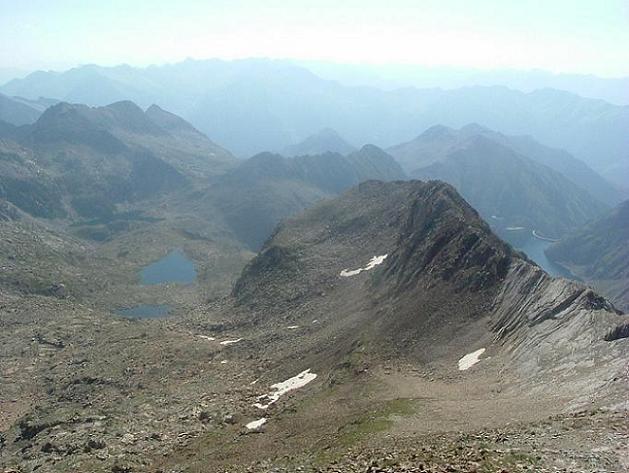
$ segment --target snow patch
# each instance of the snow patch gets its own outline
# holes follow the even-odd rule
[[[246,428],[250,430],[255,430],[260,428],[260,427],[266,423],[267,419],[263,417],[263,418],[250,422],[246,424]]]
[[[280,397],[289,392],[300,388],[306,385],[312,381],[317,377],[317,374],[310,372],[310,368],[283,382],[277,383],[271,386],[273,392],[257,397],[258,402],[252,405],[257,408],[265,410],[271,405],[275,403]]]
[[[231,340],[226,340],[219,343],[222,345],[229,345],[237,343],[243,340],[241,339],[243,338],[237,338],[239,339]]]
[[[285,327],[290,330],[298,329],[300,327],[297,325],[293,325]]]
[[[347,277],[354,276],[364,271],[372,270],[376,266],[382,264],[385,259],[387,258],[388,254],[378,256],[374,256],[365,267],[352,270],[345,269],[341,271],[340,276],[343,277]]]
[[[204,335],[196,335],[200,338],[205,340],[212,341],[217,340],[213,337],[212,337]]]
[[[223,364],[227,364],[229,362],[227,360],[223,360],[219,363]]]
[[[480,361],[480,356],[485,352],[486,348],[481,348],[477,350],[462,357],[458,362],[458,369],[461,371],[468,369]]]

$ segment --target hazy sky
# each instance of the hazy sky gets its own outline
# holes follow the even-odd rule
[[[63,68],[84,63],[146,65],[152,63],[174,62],[187,58],[229,58],[257,57],[316,59],[344,62],[391,63],[464,66],[482,68],[541,68],[558,72],[591,73],[604,76],[629,75],[629,0],[346,0],[258,0],[135,0],[0,0],[0,68]]]

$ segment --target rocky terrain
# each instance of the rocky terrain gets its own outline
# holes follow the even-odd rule
[[[110,288],[91,299],[87,288],[93,277],[77,276],[76,289],[66,294],[39,294],[1,285],[0,315],[2,356],[0,465],[7,471],[169,471],[382,471],[386,472],[435,471],[625,471],[629,465],[627,407],[629,345],[622,329],[628,318],[586,286],[551,277],[499,239],[452,187],[440,182],[384,182],[369,181],[283,222],[242,272],[232,289],[216,286],[210,298],[205,277],[191,287],[170,285],[141,289],[178,297],[181,305],[171,318],[127,321],[106,311],[108,297],[124,294],[136,264],[122,265],[121,249],[127,248],[136,259],[148,258],[145,238],[152,234],[156,245],[183,241],[166,230],[181,223],[173,216],[115,237],[92,252],[68,242],[57,251],[87,252],[74,263],[82,271],[97,265]],[[217,241],[191,239],[187,251],[199,262],[212,246]],[[15,212],[9,208],[2,213],[15,220]]]

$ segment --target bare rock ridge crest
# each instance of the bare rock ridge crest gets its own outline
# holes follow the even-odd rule
[[[495,236],[487,225],[450,185],[438,181],[382,182],[370,181],[361,184],[333,201],[325,202],[281,224],[257,256],[245,268],[232,293],[236,306],[251,308],[248,323],[273,324],[284,317],[301,324],[305,315],[320,312],[331,313],[328,323],[338,325],[337,339],[344,339],[347,344],[370,343],[375,351],[382,350],[437,363],[451,352],[464,354],[479,346],[492,346],[502,364],[517,360],[508,370],[542,378],[559,369],[553,376],[572,376],[568,365],[582,366],[593,388],[605,384],[592,370],[591,359],[608,360],[598,375],[622,370],[621,353],[627,352],[627,344],[606,341],[615,330],[623,334],[621,326],[628,320],[611,303],[582,284],[549,276],[543,270]],[[376,255],[389,255],[375,268],[347,278],[338,277],[342,268],[363,266]],[[465,340],[469,347],[463,348],[455,339]]]

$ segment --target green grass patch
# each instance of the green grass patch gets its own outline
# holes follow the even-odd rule
[[[345,447],[351,446],[369,435],[386,431],[390,429],[394,423],[393,417],[398,416],[402,417],[412,415],[416,410],[418,403],[416,399],[401,398],[382,402],[377,405],[376,409],[362,415],[340,429],[340,436],[338,440],[339,445]]]

